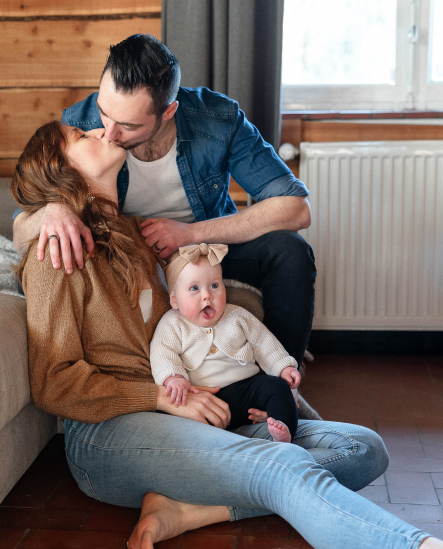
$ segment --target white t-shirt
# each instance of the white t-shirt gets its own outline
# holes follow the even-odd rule
[[[194,217],[185,193],[176,162],[177,146],[177,139],[169,151],[162,159],[149,162],[141,161],[134,157],[131,152],[127,150],[127,162],[129,174],[129,185],[123,210],[124,213],[144,217],[166,218],[186,223],[191,223],[195,221]]]

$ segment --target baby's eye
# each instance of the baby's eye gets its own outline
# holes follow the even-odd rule
[[[211,286],[212,289],[217,289],[219,286],[219,284],[217,283],[213,283]]]
[[[199,289],[197,285],[195,285],[191,287],[190,290],[191,291],[197,291]]]

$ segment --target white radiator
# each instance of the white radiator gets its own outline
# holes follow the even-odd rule
[[[443,330],[443,141],[390,141],[384,142],[324,143],[301,143],[300,179],[306,183],[311,192],[312,226],[300,232],[313,247],[318,271],[314,325],[316,329],[413,330]]]

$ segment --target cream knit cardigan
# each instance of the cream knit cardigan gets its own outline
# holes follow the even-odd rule
[[[281,344],[271,332],[253,315],[241,307],[227,303],[224,313],[216,325],[212,328],[199,327],[186,320],[177,310],[170,310],[161,319],[156,329],[151,345],[151,364],[152,374],[156,383],[160,385],[170,376],[179,374],[189,380],[187,371],[199,368],[207,356],[213,344],[221,351],[241,365],[251,363],[254,359],[268,375],[279,376],[282,370],[288,366],[297,367],[297,361],[287,353]]]

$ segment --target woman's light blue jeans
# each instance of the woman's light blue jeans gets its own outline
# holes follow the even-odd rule
[[[234,433],[192,421],[159,413],[144,412],[120,416],[99,424],[86,424],[70,420],[64,420],[67,457],[72,474],[85,493],[101,501],[129,507],[140,507],[145,493],[156,492],[177,500],[194,504],[228,506],[233,520],[272,513],[276,513],[285,519],[316,549],[382,549],[417,549],[423,540],[429,535],[395,517],[352,491],[360,489],[382,474],[389,464],[385,445],[377,434],[363,427],[341,423],[301,420],[293,444],[273,443],[265,424],[243,426]]]

